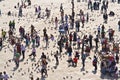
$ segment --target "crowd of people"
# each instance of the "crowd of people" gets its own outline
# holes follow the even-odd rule
[[[103,24],[102,24],[97,27],[95,34],[84,34],[86,33],[80,29],[84,28],[86,24],[90,21],[89,19],[89,15],[90,13],[83,11],[85,10],[80,9],[79,13],[77,14],[74,9],[75,9],[75,5],[74,0],[72,0],[71,3],[72,7],[71,11],[73,11],[69,14],[65,14],[62,2],[60,8],[60,21],[58,16],[55,17],[54,24],[54,30],[58,32],[59,32],[57,43],[58,49],[55,53],[54,56],[56,63],[58,66],[60,62],[59,57],[61,57],[65,53],[68,57],[68,66],[77,67],[78,65],[79,60],[81,60],[82,64],[82,68],[85,69],[86,59],[86,58],[90,58],[91,53],[94,49],[94,56],[91,64],[92,64],[95,69],[96,73],[98,69],[98,62],[100,61],[101,74],[105,74],[104,75],[108,74],[113,77],[118,78],[119,68],[118,70],[117,64],[119,64],[119,43],[116,42],[114,35],[116,31],[111,27],[108,28],[110,29],[106,29],[106,27],[104,24],[108,24],[108,20],[109,14],[108,16],[109,1],[102,0],[96,1],[89,0],[87,3],[88,3],[88,9],[91,9],[91,13],[95,10],[100,10],[100,11],[103,16],[103,20],[104,20]],[[49,33],[46,27],[42,30],[43,32],[43,36],[40,36],[39,31],[37,31],[37,28],[33,25],[30,26],[30,31],[28,34],[26,28],[22,26],[19,27],[19,36],[16,36],[16,30],[18,26],[16,26],[16,21],[14,20],[9,22],[9,30],[7,31],[3,29],[1,31],[0,46],[0,50],[2,50],[3,46],[3,42],[8,41],[11,46],[15,46],[12,48],[14,49],[13,54],[14,52],[13,59],[14,63],[15,61],[16,68],[19,68],[21,57],[22,55],[22,57],[23,62],[26,57],[26,50],[29,49],[31,50],[31,54],[29,54],[29,57],[34,60],[36,59],[37,53],[37,49],[42,46],[41,45],[44,41],[45,45],[44,48],[48,49],[50,47],[49,44],[51,41],[55,41],[55,37],[54,34],[49,34]],[[49,61],[47,60],[46,53],[42,52],[41,56],[37,63],[41,65],[41,69],[40,70],[42,78],[43,76],[48,77],[47,68],[48,63],[49,65]],[[24,4],[27,2],[22,2],[21,6],[19,3],[14,8],[18,7],[19,8],[18,17],[23,17],[23,11],[22,9],[27,7],[31,5],[31,1],[27,0],[28,5]],[[36,14],[38,19],[43,17],[43,15],[41,15],[42,9],[41,11],[42,6],[37,6],[39,7],[35,7],[35,16]],[[46,17],[46,19],[49,19],[51,15],[51,10],[47,9],[46,7],[44,17]],[[2,76],[2,73],[0,73],[0,80],[8,80],[8,75],[4,71]],[[118,31],[120,31],[120,21],[118,21],[118,26]],[[76,19],[75,16],[79,16],[79,19]],[[112,3],[116,1],[112,0]],[[118,0],[118,3],[120,3],[120,0]],[[1,14],[1,9],[0,11],[0,16]],[[38,65],[37,69],[40,66]],[[30,79],[33,80],[33,77]],[[101,5],[101,10],[100,8]],[[84,14],[86,13],[87,15]]]

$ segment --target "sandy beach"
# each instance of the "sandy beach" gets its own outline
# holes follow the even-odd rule
[[[58,29],[54,29],[55,27],[55,17],[58,17],[58,27],[61,23],[60,22],[61,17],[60,14],[60,7],[61,3],[63,4],[64,14],[71,15],[71,10],[72,6],[71,4],[71,0],[31,0],[31,5],[26,7],[27,8],[22,8],[23,12],[23,16],[22,17],[18,17],[19,8],[14,8],[16,7],[18,2],[19,2],[21,6],[21,0],[2,0],[4,1],[0,1],[0,8],[1,12],[0,19],[0,35],[2,29],[4,29],[7,33],[9,29],[9,23],[10,19],[11,21],[15,20],[15,26],[16,30],[14,31],[14,35],[18,37],[20,37],[19,28],[20,26],[24,27],[25,31],[25,33],[30,33],[31,28],[29,27],[34,24],[35,29],[40,37],[40,46],[36,48],[36,56],[35,60],[30,59],[29,55],[31,54],[32,49],[32,45],[31,43],[29,48],[26,48],[25,54],[25,58],[22,62],[21,60],[17,70],[13,69],[15,68],[15,62],[13,61],[14,51],[14,45],[11,45],[8,41],[8,34],[6,34],[7,39],[3,41],[3,47],[1,51],[0,52],[0,72],[6,71],[7,75],[8,73],[9,79],[7,80],[31,80],[30,77],[33,76],[34,80],[38,78],[40,78],[39,80],[116,80],[113,78],[105,76],[104,78],[101,78],[100,65],[101,62],[98,56],[98,68],[96,73],[94,73],[94,68],[92,64],[95,49],[94,48],[90,51],[90,55],[86,59],[85,64],[85,68],[83,71],[82,67],[82,63],[81,56],[80,54],[80,58],[78,61],[77,67],[68,67],[68,61],[67,63],[68,57],[68,56],[64,47],[63,49],[61,58],[59,55],[59,65],[56,65],[56,62],[54,56],[55,53],[58,49],[58,43],[59,31]],[[82,2],[77,2],[77,0],[74,0],[74,9],[76,16],[75,14],[75,21],[79,19],[79,15],[78,17],[77,14],[79,14],[81,8],[83,10],[85,15],[89,12],[89,22],[85,22],[84,27],[85,28],[80,27],[80,31],[76,34],[80,36],[80,37],[86,34],[87,35],[91,34],[93,35],[93,39],[96,37],[95,30],[97,33],[97,30],[98,26],[104,24],[105,28],[106,36],[108,36],[107,30],[110,28],[114,29],[115,33],[114,34],[114,40],[119,43],[120,37],[119,35],[120,33],[118,30],[118,22],[120,19],[120,5],[116,2],[114,3],[109,0],[109,4],[107,12],[109,14],[110,11],[112,11],[116,14],[112,17],[108,16],[108,20],[106,25],[103,19],[103,15],[100,10],[93,10],[91,13],[91,10],[87,8],[88,3],[86,1]],[[37,63],[41,55],[43,51],[47,57],[47,63],[48,61],[47,69],[48,77],[41,78],[41,73],[40,72],[41,66],[37,68]],[[48,19],[44,18],[37,18],[37,15],[35,15],[35,7],[39,7],[37,6],[41,6],[41,16],[45,15],[45,9],[47,8],[51,10],[50,16]],[[47,49],[43,47],[45,47],[45,41],[43,41],[43,29],[46,27],[48,35],[53,34],[54,36],[54,40],[53,42],[50,38],[49,40],[49,44]],[[80,50],[74,49],[78,47],[75,45],[76,46],[72,46],[73,50],[73,54],[72,56],[73,58],[76,51],[77,51],[81,53],[81,48]],[[118,70],[120,70],[120,66],[119,63],[117,64]],[[99,43],[99,49],[97,50],[101,50],[101,43]],[[7,15],[10,10],[11,12],[11,16]],[[75,29],[70,29],[70,33],[71,32],[75,31]],[[25,39],[20,43],[25,44]],[[95,44],[94,39],[93,42],[93,46],[95,46]],[[100,7],[102,3],[101,1],[100,5]],[[81,27],[82,23],[80,23]],[[0,36],[1,38],[2,36],[1,34]],[[21,55],[20,60],[22,57]],[[119,77],[118,80],[120,79]]]

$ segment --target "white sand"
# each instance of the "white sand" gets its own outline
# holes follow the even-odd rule
[[[42,31],[44,27],[50,28],[48,29],[47,30],[48,34],[54,34],[54,36],[57,36],[59,33],[53,29],[52,31],[50,27],[54,27],[54,25],[48,23],[49,20],[48,19],[45,24],[44,21],[46,20],[36,20],[36,16],[34,16],[34,6],[39,5],[41,6],[43,12],[47,6],[50,10],[51,8],[51,17],[55,18],[56,16],[59,17],[60,17],[59,7],[62,2],[66,14],[71,14],[71,5],[70,0],[32,0],[32,6],[28,9],[23,9],[23,15],[26,15],[28,12],[28,15],[29,16],[20,18],[20,22],[18,17],[12,16],[9,17],[6,15],[9,10],[11,10],[13,14],[17,14],[18,12],[18,10],[14,9],[14,6],[17,5],[17,2],[22,0],[5,0],[0,2],[0,8],[2,12],[2,16],[0,16],[0,30],[3,29],[7,31],[8,31],[9,26],[8,25],[10,20],[15,20],[16,23],[16,27],[17,31],[16,35],[19,35],[18,30],[20,25],[21,26],[25,26],[25,28],[26,32],[30,31],[30,25],[32,24],[34,25],[36,30],[41,30],[39,35],[43,37],[43,33]],[[47,80],[63,80],[63,76],[64,77],[68,76],[68,78],[64,80],[79,80],[79,78],[82,80],[101,80],[100,75],[100,70],[99,66],[96,74],[91,73],[94,69],[92,65],[92,60],[91,60],[87,58],[86,62],[85,71],[81,71],[82,66],[81,61],[80,59],[76,68],[70,67],[68,69],[68,64],[66,60],[67,60],[67,56],[65,54],[65,56],[60,62],[59,66],[55,70],[53,67],[55,64],[55,60],[51,62],[49,62],[48,66],[50,66],[50,69],[48,72],[48,77],[44,79]],[[37,77],[41,77],[41,74],[39,73],[34,72],[31,65],[33,63],[37,63],[35,62],[34,62],[29,59],[28,60],[28,64],[23,64],[25,63],[27,59],[29,54],[31,53],[31,49],[27,49],[26,52],[26,57],[24,61],[22,62],[20,62],[20,66],[17,71],[12,71],[15,66],[14,62],[10,62],[10,63],[7,61],[13,58],[13,52],[11,52],[10,49],[13,51],[13,47],[7,43],[5,41],[4,43],[5,47],[0,52],[0,71],[6,71],[9,75],[10,77],[12,74],[12,78],[8,79],[11,80],[30,80],[29,77],[30,77],[29,74],[32,70],[35,80]],[[81,31],[85,30],[84,32],[85,34],[87,30],[87,33],[91,32],[93,35],[94,30],[96,30],[98,24],[103,24],[103,20],[102,16],[99,11],[90,12],[90,10],[87,10],[87,3],[84,2],[80,3],[76,3],[76,0],[75,2],[75,13],[78,13],[80,9],[86,10],[83,12],[85,13],[89,12],[90,16],[91,16],[90,19],[94,19],[96,21],[90,21],[90,22],[85,24],[85,28],[81,29]],[[119,35],[117,24],[118,20],[120,17],[119,12],[120,14],[120,4],[114,3],[115,4],[111,3],[110,2],[108,12],[112,10],[113,11],[114,11],[116,15],[114,17],[110,17],[108,21],[108,24],[105,24],[105,28],[108,29],[108,26],[111,26],[115,31],[115,35]],[[52,52],[54,52],[58,49],[57,48],[53,48],[53,46],[55,42],[50,42],[50,44],[49,49],[45,50],[41,49],[42,46],[44,46],[44,42],[42,41],[42,37],[41,38],[41,44],[39,48],[37,48],[37,59],[35,60],[38,60],[40,56],[43,51],[46,53],[48,52],[50,56],[52,50]],[[8,62],[9,67],[4,68],[5,65],[6,67],[6,62]],[[55,58],[53,56],[49,58],[51,59],[51,60]],[[93,53],[92,51],[90,56],[93,57]],[[28,68],[30,68],[30,72],[28,74]],[[23,73],[27,73],[22,76],[20,75]],[[21,68],[22,68],[22,71],[18,72]],[[33,17],[31,18],[30,19],[30,14]],[[80,31],[78,34],[81,35]],[[53,3],[52,7],[51,4],[51,3]],[[8,44],[9,46],[10,48],[8,48]],[[86,27],[90,26],[89,27],[89,28]],[[57,37],[54,38],[57,39]],[[52,67],[53,70],[51,70]],[[85,74],[85,75],[82,74],[86,73]],[[96,16],[99,15],[101,16]],[[53,71],[54,69],[54,73]],[[14,72],[14,76],[13,74]],[[71,77],[72,75],[72,79]],[[117,15],[119,16],[116,16]],[[120,69],[120,66],[119,67]],[[35,70],[35,67],[34,68]]]

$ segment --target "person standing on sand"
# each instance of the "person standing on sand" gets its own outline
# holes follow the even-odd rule
[[[32,55],[34,59],[36,56],[36,50],[33,46],[32,51],[32,52],[29,56],[31,57]]]
[[[82,52],[84,52],[85,41],[84,37],[81,41],[82,43]]]
[[[107,23],[108,17],[108,14],[106,13],[103,14],[104,23],[108,24]]]
[[[16,53],[14,59],[17,69],[19,66],[19,65],[20,53]]]
[[[47,71],[47,67],[48,61],[47,63],[46,59],[43,59],[41,62],[41,68],[42,66],[41,71],[41,76],[43,77],[44,76],[43,73],[45,73],[45,76],[48,76]]]
[[[42,59],[46,59],[46,56],[43,51],[42,54],[40,58],[42,61]]]
[[[13,20],[12,24],[13,28],[12,26],[13,30],[17,29],[15,27],[15,20]]]
[[[84,53],[83,51],[81,56],[82,62],[82,67],[84,70],[85,66],[86,54],[85,51]]]
[[[95,72],[97,69],[97,57],[95,55],[92,63],[95,68]]]
[[[57,29],[58,25],[58,19],[59,18],[55,17],[55,29]]]
[[[58,56],[58,52],[57,50],[54,56],[56,61],[56,65],[60,64],[59,63]]]
[[[65,21],[67,24],[68,20],[68,16],[69,15],[65,14]]]
[[[31,39],[32,43],[32,47],[35,47],[35,42],[36,44],[35,40],[35,36],[32,36]]]
[[[98,49],[98,45],[99,39],[97,35],[96,38],[94,40],[96,45],[95,48],[96,52]]]
[[[65,32],[66,30],[65,34],[69,34],[69,23],[65,23]]]
[[[21,38],[22,39],[23,39],[25,35],[24,36],[25,32],[25,31],[23,27],[21,26],[20,25],[19,31]]]
[[[82,22],[81,20],[82,24],[82,28],[84,28],[85,18],[84,13],[81,17]]]
[[[26,47],[30,48],[29,47],[30,43],[30,35],[28,34],[25,35],[25,39]]]
[[[21,48],[21,52],[24,60],[25,56],[25,47],[22,43]]]
[[[69,35],[70,46],[71,44],[72,46],[72,40],[73,38],[72,31]]]
[[[46,46],[45,47],[47,48],[49,44],[49,40],[48,42],[49,38],[47,33],[45,36],[45,42]]]
[[[38,17],[36,18],[41,18],[41,8],[42,7],[38,6]]]
[[[92,5],[92,1],[90,0],[88,0],[88,9],[90,9]]]
[[[79,50],[80,49],[81,41],[79,36],[77,39],[77,49]]]
[[[61,23],[64,23],[64,10],[62,10],[61,13]]]
[[[60,9],[60,13],[63,9],[63,6],[61,2]]]
[[[79,32],[80,31],[79,27],[80,29],[80,24],[78,20],[75,22],[76,30],[76,32]]]
[[[72,47],[70,46],[69,45],[67,49],[68,57],[71,57],[72,55]]]
[[[12,26],[12,22],[10,20],[9,25],[9,30],[11,30]]]
[[[116,54],[115,59],[116,59],[116,63],[119,64],[119,56],[120,55]]]
[[[86,18],[86,22],[90,21],[89,20],[89,13],[87,11]]]
[[[21,56],[21,43],[19,39],[18,42],[16,44],[17,50],[17,54],[18,52]]]
[[[36,47],[39,47],[40,45],[40,36],[38,35],[36,35]]]
[[[61,56],[62,50],[62,40],[61,38],[58,42],[59,50]]]
[[[75,31],[73,34],[73,41],[76,45],[77,37],[77,33]]]
[[[44,38],[47,33],[47,31],[46,26],[43,30],[43,36]]]
[[[1,8],[0,10],[0,17],[1,15]]]
[[[22,6],[20,6],[19,9],[18,17],[22,17],[23,13],[22,15]]]
[[[93,46],[92,45],[92,39],[93,37],[90,33],[89,37],[88,41],[89,39],[90,48],[91,50]]]
[[[97,34],[100,39],[100,34],[101,30],[99,25],[97,29]]]
[[[0,39],[0,50],[1,50],[3,46],[3,41],[1,37]]]

